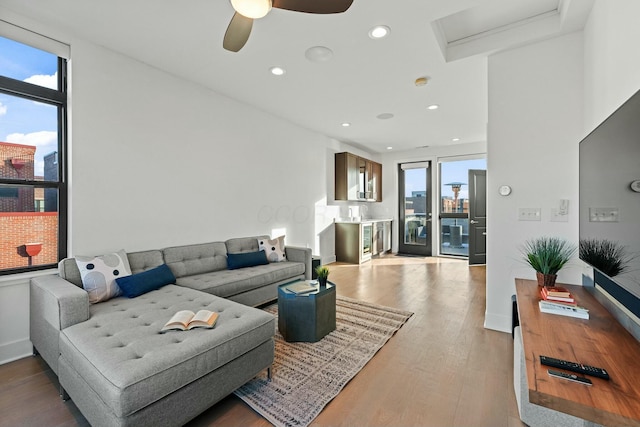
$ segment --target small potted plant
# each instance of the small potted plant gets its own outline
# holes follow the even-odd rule
[[[576,247],[565,240],[555,237],[541,237],[526,241],[522,249],[522,253],[525,261],[535,270],[539,287],[551,287],[555,285],[558,271],[570,260],[576,251]]]
[[[317,276],[318,284],[319,282],[320,287],[326,287],[329,271],[328,267],[324,266],[320,266],[316,267],[315,272]]]

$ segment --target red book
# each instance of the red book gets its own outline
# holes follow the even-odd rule
[[[553,296],[548,294],[548,290],[544,287],[542,287],[540,292],[543,299],[544,300],[552,302],[556,302],[561,303],[568,305],[574,306],[577,305],[576,300],[569,294],[571,296],[565,297]]]

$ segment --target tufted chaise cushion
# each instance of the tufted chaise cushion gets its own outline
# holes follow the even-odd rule
[[[286,262],[274,263],[232,270],[225,270],[179,278],[175,281],[179,285],[209,293],[226,298],[245,292],[300,275],[305,274],[305,264],[297,262]]]
[[[163,249],[164,259],[167,265],[169,266],[176,278],[197,274],[207,273],[212,271],[223,270],[227,268],[226,251],[226,245],[222,242],[214,242],[210,243],[187,245],[167,248]]]
[[[118,417],[128,416],[213,371],[265,342],[272,340],[275,328],[275,322],[273,316],[265,312],[194,290],[174,285],[169,285],[133,299],[120,297],[92,306],[90,320],[72,326],[62,331],[60,343],[60,358],[77,373],[80,379],[89,386]],[[206,309],[218,312],[220,316],[214,329],[198,329],[189,331],[160,334],[160,329],[175,312],[184,309],[197,310]]]

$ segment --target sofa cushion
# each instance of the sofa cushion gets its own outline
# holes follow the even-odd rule
[[[209,293],[225,298],[278,282],[296,277],[305,273],[305,267],[304,263],[286,261],[283,262],[244,268],[236,270],[229,270],[219,271],[179,278],[175,281],[179,285]]]
[[[116,282],[118,286],[122,291],[123,295],[129,298],[133,298],[162,287],[169,284],[174,284],[176,279],[172,272],[166,264],[159,265],[160,266],[138,273],[125,277],[117,278]]]
[[[280,262],[286,260],[285,246],[284,242],[285,236],[281,236],[274,239],[258,239],[258,242],[260,250],[265,252],[266,255],[269,262]]]
[[[162,252],[159,250],[146,250],[148,251],[143,251],[128,253],[128,258],[132,273],[133,274],[139,273],[159,266],[165,263],[164,262]]]
[[[258,244],[258,239],[268,239],[271,237],[264,235],[260,236],[256,236],[237,238],[230,239],[225,241],[226,249],[227,253],[239,253],[254,252],[260,250]]]
[[[214,271],[227,269],[226,247],[223,242],[213,242],[211,243],[188,245],[167,248],[163,249],[163,253],[165,262],[172,271],[176,278],[186,276]]]
[[[118,417],[127,416],[151,404],[222,366],[272,338],[275,331],[275,322],[273,316],[263,311],[190,289],[174,285],[169,285],[133,299],[121,297],[91,306],[91,319],[62,330],[60,342],[60,353],[66,364],[72,367]],[[175,312],[184,309],[197,310],[206,309],[218,312],[219,317],[215,329],[199,329],[168,334],[159,334],[160,329]]]
[[[232,253],[227,254],[227,266],[229,270],[233,270],[241,268],[250,267],[260,265],[265,265],[269,263],[267,259],[265,251],[257,251],[255,252],[250,252],[234,254]]]
[[[127,256],[124,250],[99,256],[78,256],[75,258],[82,280],[83,288],[89,293],[89,303],[94,304],[102,301],[106,301],[121,294],[121,290],[114,280],[119,277],[129,276],[131,272]]]

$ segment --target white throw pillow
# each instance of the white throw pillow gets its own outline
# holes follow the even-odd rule
[[[117,252],[94,257],[86,256],[77,256],[75,259],[82,279],[83,287],[89,294],[89,302],[92,304],[108,300],[121,294],[121,290],[115,281],[116,278],[130,276],[131,270],[125,250],[121,250]]]
[[[259,249],[265,251],[267,258],[269,262],[275,262],[286,261],[285,247],[284,242],[285,236],[281,236],[274,239],[258,239]]]

